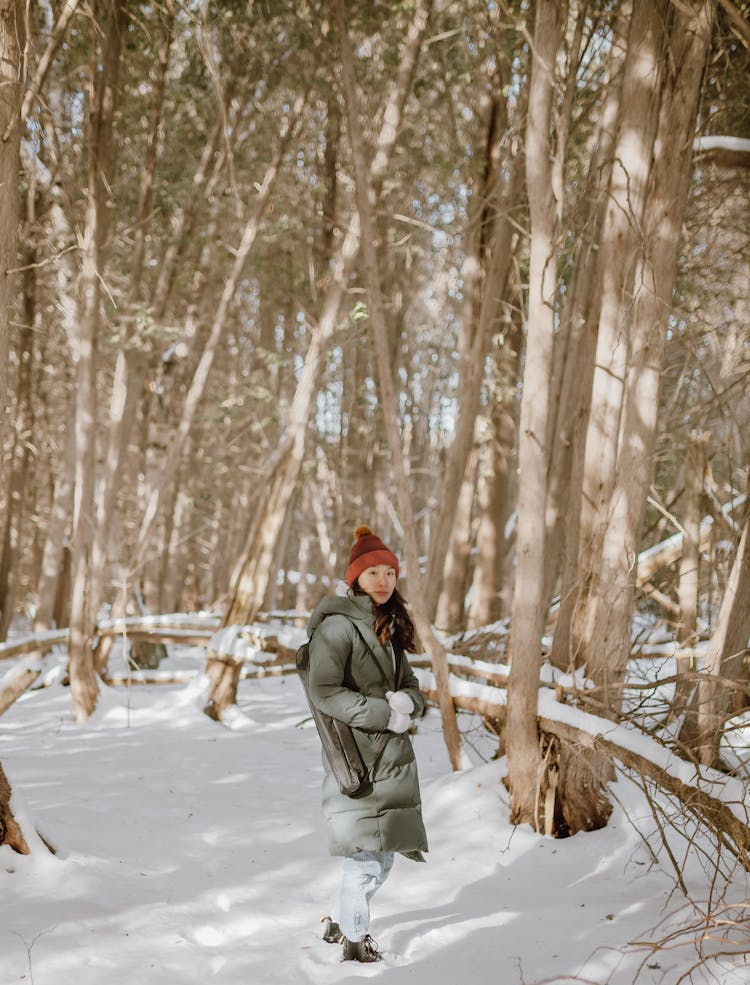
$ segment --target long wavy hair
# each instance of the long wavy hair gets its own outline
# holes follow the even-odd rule
[[[414,653],[418,652],[415,627],[409,614],[406,602],[395,587],[392,595],[386,603],[379,605],[373,601],[373,609],[375,620],[374,628],[378,639],[383,645],[390,640],[403,651]],[[353,592],[357,595],[363,595],[367,594],[356,579],[352,586]]]

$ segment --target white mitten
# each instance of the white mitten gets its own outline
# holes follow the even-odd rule
[[[410,727],[410,719],[408,715],[399,713],[395,711],[392,711],[387,725],[388,730],[395,733],[403,733]]]
[[[403,715],[411,715],[414,709],[414,704],[409,695],[402,691],[392,692],[386,692],[386,697],[392,710]]]

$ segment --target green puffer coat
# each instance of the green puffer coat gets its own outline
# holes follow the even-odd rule
[[[404,690],[414,702],[413,719],[422,715],[425,702],[405,655],[401,658],[398,682],[390,647],[384,650],[375,634],[371,598],[364,596],[326,597],[313,613],[308,626],[310,661],[309,679],[311,699],[323,712],[351,726],[373,782],[372,792],[352,799],[341,793],[324,757],[325,776],[322,791],[323,808],[327,819],[328,847],[331,855],[350,855],[362,850],[399,852],[419,858],[419,852],[428,849],[422,816],[417,767],[409,733],[396,734],[386,730],[391,711],[385,696],[386,691]],[[378,667],[356,630],[354,622],[378,660]]]

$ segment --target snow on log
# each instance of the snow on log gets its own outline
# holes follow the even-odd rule
[[[63,629],[44,631],[9,642],[0,643],[0,660],[12,658],[29,653],[38,651],[40,655],[47,652],[55,645],[64,645],[68,643],[69,635],[69,629]]]
[[[673,563],[680,558],[683,552],[683,532],[678,532],[668,538],[640,552],[638,556],[637,571],[637,584],[642,587],[660,568]],[[707,550],[710,544],[710,538],[713,527],[713,517],[704,517],[700,524],[699,550],[703,551]]]
[[[542,730],[579,745],[596,749],[651,780],[668,793],[673,795],[691,812],[697,815],[702,823],[707,824],[724,839],[728,837],[734,845],[734,853],[745,869],[750,871],[750,827],[747,822],[748,810],[744,800],[725,803],[722,797],[713,795],[702,788],[702,778],[696,777],[696,782],[688,783],[668,769],[657,764],[650,758],[623,746],[601,734],[594,735],[571,724],[540,716],[539,725]],[[746,820],[742,820],[738,813],[743,814]]]
[[[726,136],[706,136],[696,138],[693,145],[696,164],[708,161],[722,167],[737,167],[746,168],[750,167],[750,139]]]
[[[0,678],[0,716],[41,676],[44,665],[41,660],[34,658],[29,658],[20,662]]]
[[[540,682],[538,705],[539,725],[542,730],[586,747],[596,748],[657,783],[664,790],[677,797],[687,809],[699,815],[702,822],[732,839],[738,859],[750,871],[750,805],[744,785],[739,779],[681,759],[675,752],[634,728],[592,715],[556,699],[554,691]],[[496,720],[504,717],[507,698],[505,689],[464,680],[452,673],[449,678],[450,691],[456,707]],[[417,669],[416,673],[422,690],[431,701],[436,700],[434,679],[428,670]]]

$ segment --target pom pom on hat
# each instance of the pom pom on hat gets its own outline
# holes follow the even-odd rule
[[[399,573],[399,562],[397,557],[367,525],[359,525],[354,532],[355,541],[350,553],[349,564],[346,575],[347,584],[351,586],[363,571],[370,567],[382,564],[386,564],[394,568],[398,579]]]

